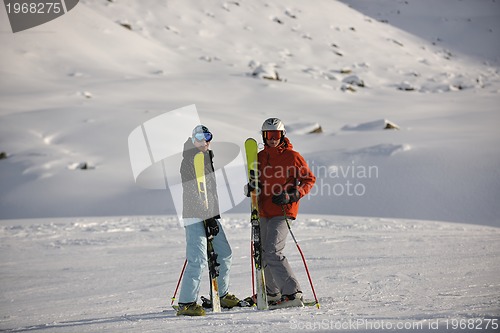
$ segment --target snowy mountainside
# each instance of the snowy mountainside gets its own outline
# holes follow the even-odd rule
[[[292,129],[289,135],[294,145],[321,176],[315,194],[302,203],[302,212],[345,215],[412,218],[498,225],[500,212],[494,201],[500,193],[498,170],[500,159],[496,150],[498,114],[499,72],[494,63],[478,62],[456,51],[451,55],[439,43],[435,45],[413,31],[405,31],[361,13],[338,1],[316,1],[313,7],[300,2],[230,1],[82,1],[67,15],[36,28],[17,34],[10,34],[4,10],[0,11],[3,52],[1,65],[0,148],[9,158],[0,161],[0,173],[3,185],[0,189],[0,218],[166,214],[175,214],[168,192],[141,189],[133,182],[126,142],[131,131],[148,119],[186,105],[196,104],[201,118],[215,134],[216,140],[241,145],[248,136],[259,137],[258,128],[267,116],[280,116]],[[400,126],[400,131],[347,131],[342,129],[378,122],[384,118]],[[377,167],[376,177],[358,177],[359,173],[336,173],[349,169]],[[323,133],[305,136],[304,130],[315,122],[322,127]],[[261,73],[252,75],[258,68],[282,81],[263,79]],[[348,195],[351,186],[358,184],[358,195]],[[243,212],[248,208],[243,203],[232,212]]]
[[[397,27],[440,46],[450,55],[457,53],[488,63],[498,64],[500,60],[500,45],[496,42],[497,34],[500,29],[500,22],[497,18],[500,11],[500,6],[497,1],[476,1],[472,0],[450,1],[405,1],[377,0],[377,7],[368,1],[360,0],[340,0],[344,3],[370,17]]]
[[[166,3],[159,1],[151,1],[149,7],[132,1],[115,2],[103,2],[92,8],[119,23],[126,22],[134,32],[171,50],[180,51],[191,59],[218,65],[214,71],[224,71],[223,66],[240,71],[240,75],[252,74],[251,65],[263,64],[276,70],[282,79],[297,85],[319,85],[310,79],[323,79],[319,83],[326,89],[338,89],[346,78],[342,71],[350,71],[363,78],[367,85],[375,88],[395,86],[401,82],[390,82],[395,75],[402,82],[406,80],[418,80],[422,85],[414,87],[426,92],[473,87],[484,80],[489,81],[492,73],[498,78],[497,68],[472,63],[465,57],[451,55],[445,48],[364,15],[336,1],[317,1],[314,7],[305,6],[299,1],[288,1],[284,4],[264,1],[240,2],[218,2],[174,1]],[[448,77],[443,77],[443,62],[448,72]],[[493,10],[499,6],[490,5]]]
[[[500,160],[498,138],[500,78],[498,53],[500,2],[469,0],[344,1],[250,0],[227,1],[189,0],[82,0],[66,16],[29,30],[12,35],[4,9],[0,7],[0,154],[0,203],[0,331],[34,332],[149,332],[214,330],[219,332],[284,330],[351,329],[356,332],[374,332],[409,324],[415,332],[452,331],[452,324],[474,323],[485,331],[492,331],[491,321],[500,319],[499,249],[500,239]],[[308,262],[321,307],[260,312],[254,309],[238,309],[200,318],[177,318],[169,305],[184,260],[185,242],[169,192],[144,189],[134,183],[126,141],[131,131],[155,116],[195,103],[201,120],[213,131],[216,163],[226,154],[216,146],[227,142],[241,146],[247,137],[260,138],[259,128],[266,117],[278,116],[287,124],[287,135],[318,177],[311,194],[301,200],[301,213],[292,227]],[[231,292],[242,298],[250,295],[248,200],[221,216],[233,253]],[[291,238],[285,250],[308,298],[312,297],[302,262]],[[174,124],[165,130],[184,139],[188,136]],[[208,294],[208,281],[202,281],[202,294]],[[389,123],[398,129],[383,130]]]

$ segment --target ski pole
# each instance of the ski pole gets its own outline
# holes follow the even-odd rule
[[[255,291],[255,282],[254,263],[254,252],[253,243],[252,240],[250,244],[251,248],[251,254],[250,258],[251,262],[251,268],[252,286],[252,298],[255,303],[257,302],[257,299]],[[253,232],[252,235],[253,237]],[[255,294],[255,299],[254,297]]]
[[[316,306],[319,310],[320,306],[313,284],[309,271],[304,255],[293,233],[285,211],[284,206],[282,206],[282,209],[284,216],[286,222],[291,235],[294,241],[301,256],[308,278],[314,297],[315,298]]]
[[[173,297],[172,295],[171,304],[172,306],[174,302],[175,301],[177,292],[181,281],[186,267],[187,261],[187,259],[185,259],[184,264],[181,271],[178,282],[177,283],[175,291]]]

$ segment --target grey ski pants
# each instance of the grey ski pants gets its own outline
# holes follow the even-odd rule
[[[286,239],[289,232],[284,216],[279,216],[270,218],[260,218],[262,246],[263,250],[263,258],[265,270],[266,290],[268,294],[275,294],[279,292],[283,295],[290,295],[302,290],[300,286],[287,259],[283,253],[286,243]]]

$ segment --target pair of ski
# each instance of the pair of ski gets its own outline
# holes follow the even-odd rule
[[[245,149],[247,161],[248,179],[248,186],[253,189],[250,193],[251,203],[251,240],[252,280],[252,295],[255,295],[255,299],[253,300],[259,310],[266,310],[269,308],[267,298],[264,270],[262,256],[262,250],[260,226],[260,219],[258,201],[259,188],[258,169],[258,158],[257,160],[258,148],[257,141],[252,138],[248,138],[245,142]]]
[[[221,312],[221,308],[220,299],[218,291],[218,285],[217,278],[219,275],[219,267],[220,265],[217,261],[217,255],[213,247],[213,240],[214,236],[209,233],[206,223],[206,221],[203,221],[207,239],[207,255],[210,284],[210,298],[212,305],[212,312]],[[195,174],[197,182],[197,186],[200,197],[205,206],[208,210],[208,199],[206,189],[205,166],[205,156],[203,152],[198,152],[194,158],[194,164]]]

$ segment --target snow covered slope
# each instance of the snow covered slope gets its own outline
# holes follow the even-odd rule
[[[500,225],[500,207],[495,203],[500,194],[498,131],[499,77],[495,43],[479,62],[467,54],[449,49],[423,35],[419,22],[426,18],[426,31],[434,27],[449,44],[445,29],[427,17],[433,15],[432,7],[418,1],[406,1],[414,16],[394,13],[388,1],[350,2],[361,7],[363,14],[338,1],[316,1],[314,7],[299,1],[278,2],[260,1],[103,1],[81,1],[71,12],[47,24],[12,35],[3,8],[0,12],[2,53],[0,68],[0,150],[9,157],[0,161],[0,218],[165,214],[175,214],[169,192],[140,189],[132,180],[126,141],[131,131],[148,119],[182,106],[196,104],[203,122],[215,133],[216,141],[241,145],[248,136],[257,137],[261,122],[268,116],[279,116],[290,126],[289,137],[319,175],[316,193],[303,203],[302,212],[345,215],[412,218]],[[476,48],[476,40],[484,40],[482,29],[491,24],[486,41],[498,36],[499,3],[485,1],[478,12],[475,1],[447,1],[439,6],[458,4],[448,17],[458,26],[478,33],[459,43],[461,48]],[[363,130],[365,124],[375,124],[386,119],[400,126],[400,131]],[[370,177],[337,170],[377,170]],[[312,135],[303,134],[314,124],[321,126],[323,133]],[[258,79],[266,74],[252,75],[258,70],[282,81]],[[232,212],[244,212],[248,207],[243,203]],[[407,26],[395,19],[400,14]],[[470,19],[456,20],[461,15]]]
[[[253,308],[236,309],[197,318],[178,318],[169,306],[184,259],[184,232],[174,217],[136,217],[74,218],[34,220],[5,220],[0,226],[0,248],[2,255],[0,275],[0,330],[20,332],[187,332],[212,331],[216,332],[323,331],[337,331],[342,328],[357,332],[376,332],[400,328],[405,332],[420,332],[451,331],[452,325],[472,323],[487,332],[493,331],[490,320],[496,318],[497,324],[500,311],[499,259],[500,228],[447,223],[406,220],[306,215],[292,228],[306,257],[321,307],[259,311]],[[234,252],[230,290],[242,298],[251,294],[248,219],[246,215],[229,215],[222,221]],[[313,298],[298,251],[290,240],[286,253],[302,285],[306,298]],[[201,292],[207,296],[209,287],[208,278],[202,281]]]
[[[430,0],[410,1],[376,0],[376,5],[373,1],[357,0],[340,0],[353,8],[372,18],[389,24],[433,43],[447,50],[451,54],[457,53],[480,61],[498,64],[500,60],[500,46],[497,35],[500,30],[499,11],[498,3],[494,1],[480,1],[468,0],[456,1],[452,0],[444,1],[434,1]]]
[[[500,194],[499,112],[500,92],[500,1],[483,0],[344,0],[286,1],[264,0],[213,1],[203,0],[83,0],[66,15],[35,28],[12,35],[4,7],[0,8],[0,154],[0,205],[0,331],[86,332],[148,332],[216,330],[221,332],[286,330],[349,329],[360,332],[409,326],[419,332],[435,332],[472,322],[484,329],[500,316],[499,260]],[[322,308],[265,312],[242,309],[202,318],[176,318],[169,305],[184,257],[184,239],[169,192],[144,189],[134,183],[126,141],[131,131],[153,117],[195,103],[201,119],[214,133],[214,146],[225,142],[241,146],[247,137],[259,138],[259,129],[264,119],[274,115],[284,120],[292,144],[303,154],[318,178],[314,191],[301,201],[301,214],[293,228],[308,261]],[[231,291],[242,297],[250,294],[248,201],[222,216],[234,253]],[[312,297],[298,252],[290,242],[286,251],[308,297]],[[166,130],[185,137],[174,125]],[[217,164],[226,152],[215,150]],[[389,124],[400,129],[383,130]]]

